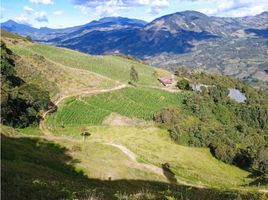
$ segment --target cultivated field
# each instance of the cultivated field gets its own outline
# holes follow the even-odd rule
[[[154,115],[155,114],[160,111],[161,108],[168,107],[177,106],[181,104],[182,97],[181,93],[172,93],[156,89],[142,88],[125,88],[118,91],[96,95],[89,97],[70,98],[62,103],[58,109],[55,113],[50,115],[48,121],[48,125],[55,127],[60,126],[62,123],[67,126],[76,124],[78,125],[87,124],[94,125],[98,125],[102,123],[103,119],[112,113],[117,113],[124,116],[132,118],[137,118],[147,120],[152,120]]]
[[[97,73],[104,76],[108,77],[114,80],[118,80],[122,82],[128,82],[130,79],[130,68],[133,66],[137,71],[139,75],[139,79],[138,84],[153,85],[157,86],[160,84],[157,80],[157,72],[152,68],[140,62],[120,56],[110,56],[112,55],[104,56],[93,56],[89,55],[66,49],[46,45],[38,44],[30,45],[26,47],[12,49],[17,53],[21,53],[23,48],[23,54],[35,53],[43,56],[51,61],[70,67],[75,68],[82,69]]]

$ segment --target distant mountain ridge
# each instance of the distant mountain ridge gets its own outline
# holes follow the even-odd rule
[[[108,27],[112,27],[116,29],[118,28],[135,27],[139,28],[144,26],[148,23],[147,22],[140,20],[136,19],[132,19],[120,17],[106,17],[99,20],[95,20],[86,24],[78,26],[71,27],[58,29],[48,28],[47,27],[35,28],[28,25],[18,23],[12,20],[9,20],[3,23],[1,23],[1,28],[2,28],[13,33],[15,33],[19,34],[23,36],[31,36],[34,40],[41,41],[46,41],[54,38],[63,36],[63,35],[67,36],[70,33],[76,33],[77,31],[81,31],[81,32],[87,29],[95,28]]]
[[[155,66],[160,66],[167,69],[172,70],[179,66],[183,66],[188,68],[230,75],[257,85],[268,86],[268,38],[268,12],[264,12],[258,15],[235,18],[208,16],[202,13],[194,11],[184,11],[166,15],[156,19],[149,23],[139,20],[120,17],[115,17],[105,18],[80,26],[63,29],[40,29],[36,30],[31,28],[25,32],[25,25],[19,29],[15,27],[8,27],[10,32],[16,32],[23,35],[27,34],[33,37],[34,40],[46,42],[54,45],[68,48],[91,54],[97,55],[119,53],[136,57],[145,61]],[[6,23],[0,25],[6,30]]]

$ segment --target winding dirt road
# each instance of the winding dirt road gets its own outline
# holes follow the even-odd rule
[[[55,140],[61,139],[60,138],[52,134],[48,128],[46,127],[45,120],[46,116],[55,109],[55,107],[59,105],[64,99],[71,97],[83,95],[88,95],[97,94],[115,91],[123,88],[130,87],[126,84],[121,84],[121,85],[111,88],[107,89],[89,90],[81,90],[71,94],[63,96],[59,96],[54,102],[54,106],[42,114],[42,119],[39,124],[39,128],[43,133],[46,139]],[[129,163],[129,167],[138,169],[148,171],[163,177],[164,178],[168,181],[164,173],[163,169],[154,165],[150,164],[139,163],[137,160],[137,157],[135,153],[130,150],[126,147],[120,144],[110,143],[106,143],[104,144],[109,145],[117,148],[130,158],[130,160],[133,162]],[[196,188],[206,188],[206,186],[197,184],[192,184],[179,179],[176,175],[176,180],[178,185],[179,184]],[[268,193],[268,190],[262,189],[263,190],[259,190],[259,192],[264,193]],[[177,92],[179,91],[167,90],[166,91],[173,92]],[[157,88],[160,89],[162,88]]]

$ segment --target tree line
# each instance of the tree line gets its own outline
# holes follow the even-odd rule
[[[260,175],[268,173],[268,94],[267,90],[258,90],[244,83],[226,76],[212,75],[201,73],[186,72],[184,70],[176,72],[180,79],[177,86],[183,90],[184,97],[182,106],[175,108],[168,108],[162,109],[160,113],[155,116],[155,121],[169,130],[170,137],[176,142],[180,144],[196,147],[206,147],[210,148],[212,154],[218,159],[227,163],[235,165],[247,170],[253,171]],[[228,97],[228,88],[236,88],[243,92],[247,98],[245,103],[238,103]],[[189,82],[213,85],[213,87],[203,88],[199,91],[192,91]]]

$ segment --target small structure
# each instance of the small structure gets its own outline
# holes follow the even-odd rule
[[[159,82],[164,86],[171,85],[173,84],[173,79],[168,77],[162,77],[158,78]]]
[[[228,96],[233,100],[234,100],[239,103],[245,103],[246,99],[246,97],[240,90],[236,89],[229,89],[229,93]]]
[[[192,86],[193,91],[200,92],[201,92],[201,87],[207,88],[205,89],[208,91],[209,86],[204,84],[190,84],[191,88]]]

